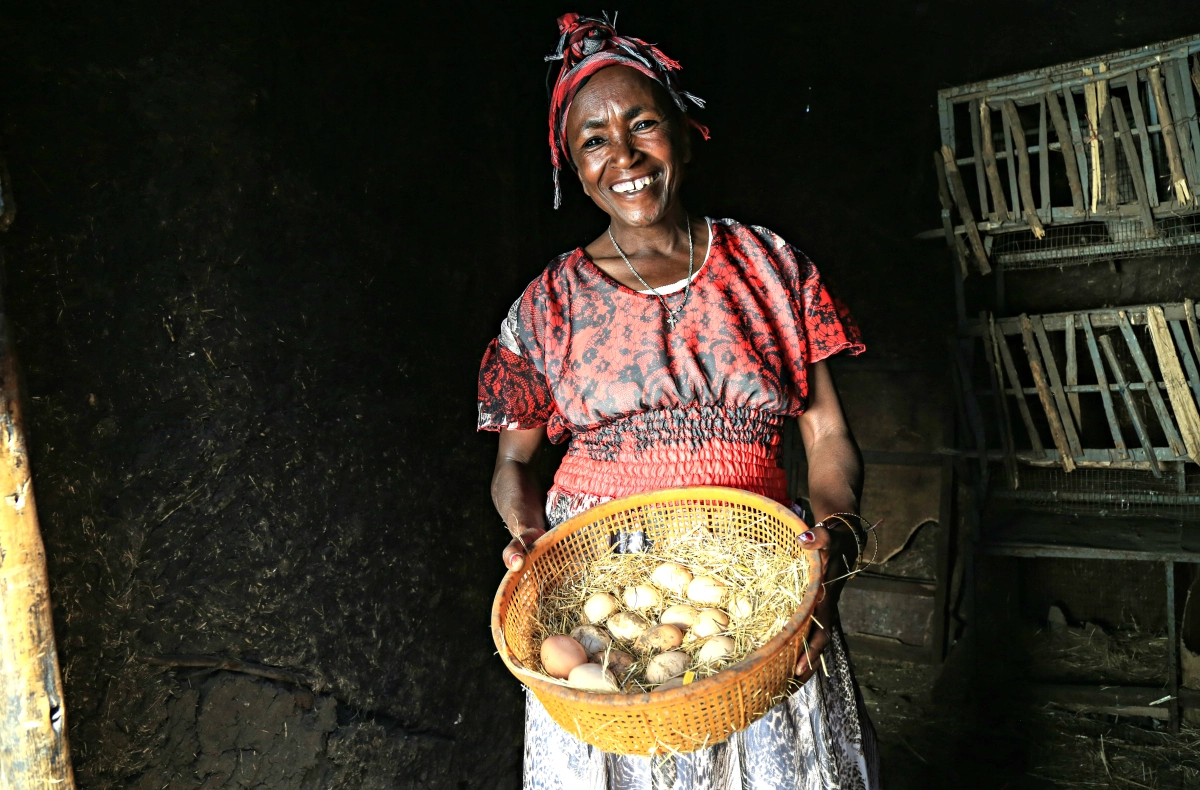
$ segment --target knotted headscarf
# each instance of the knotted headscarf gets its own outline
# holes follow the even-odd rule
[[[558,208],[561,203],[559,176],[564,163],[574,167],[566,141],[566,120],[572,101],[584,81],[606,66],[621,65],[633,68],[659,83],[667,92],[681,112],[687,113],[686,99],[701,108],[705,107],[703,100],[679,88],[674,73],[681,68],[678,62],[668,57],[655,46],[637,38],[618,36],[615,30],[615,17],[610,23],[606,14],[600,19],[566,13],[558,19],[560,38],[555,53],[546,57],[547,61],[562,60],[559,74],[551,92],[549,121],[550,131],[549,137],[554,186],[554,208]],[[708,129],[689,117],[688,123],[697,128],[705,139],[709,138]]]

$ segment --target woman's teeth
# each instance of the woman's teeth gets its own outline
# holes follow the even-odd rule
[[[658,174],[647,176],[633,180],[620,182],[612,186],[613,191],[620,193],[630,193],[639,191],[658,179]]]

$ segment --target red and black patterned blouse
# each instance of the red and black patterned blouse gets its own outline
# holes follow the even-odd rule
[[[478,426],[481,430],[546,428],[551,442],[572,441],[557,475],[550,497],[588,495],[603,499],[675,486],[723,484],[787,501],[786,480],[779,459],[782,421],[805,411],[808,394],[808,366],[840,352],[860,353],[866,348],[846,308],[827,291],[815,266],[804,255],[769,230],[728,220],[710,220],[711,241],[707,257],[692,283],[690,298],[675,329],[668,329],[662,305],[653,294],[633,291],[606,275],[580,248],[561,256],[524,290],[484,355],[479,379]],[[683,298],[682,291],[664,297],[674,310]]]

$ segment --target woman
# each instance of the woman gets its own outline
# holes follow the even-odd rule
[[[814,266],[794,248],[764,228],[689,216],[678,195],[691,150],[685,105],[672,73],[679,65],[639,39],[620,37],[607,21],[568,15],[559,20],[561,70],[552,95],[550,125],[557,206],[559,168],[565,163],[575,169],[584,192],[610,217],[608,230],[596,240],[553,261],[514,304],[482,361],[478,427],[501,435],[491,494],[514,540],[502,553],[507,568],[522,569],[525,549],[548,528],[610,498],[675,486],[720,485],[744,489],[787,502],[786,479],[779,463],[783,420],[798,416],[809,463],[810,503],[821,522],[800,539],[827,554],[829,580],[855,566],[864,537],[855,518],[862,475],[859,453],[844,418],[825,359],[839,352],[860,353],[865,349],[848,314],[826,291]],[[679,757],[643,758],[603,754],[554,724],[533,694],[527,694],[525,788],[878,788],[874,736],[854,683],[835,612],[841,581],[827,583],[807,652],[795,669],[802,687],[755,724],[721,744]],[[571,443],[548,494],[541,494],[532,465],[546,440]]]

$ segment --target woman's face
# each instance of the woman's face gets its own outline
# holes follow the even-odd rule
[[[650,226],[663,219],[675,201],[682,178],[684,164],[690,160],[690,148],[680,113],[669,104],[670,98],[654,81],[632,68],[614,66],[598,71],[575,97],[568,114],[566,139],[585,193],[615,221],[635,227]]]

